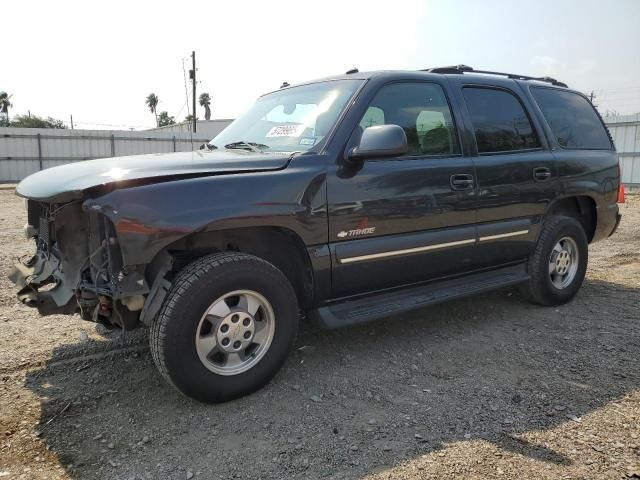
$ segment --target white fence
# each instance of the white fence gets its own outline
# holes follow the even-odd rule
[[[229,124],[232,120],[214,120],[207,122],[199,122],[197,132],[193,138],[184,126],[178,125],[174,127],[142,131],[67,130],[10,128],[0,128],[0,182],[13,182],[18,181],[39,170],[66,163],[97,158],[139,154],[194,150],[215,136]],[[635,188],[640,188],[640,114],[628,116],[605,117],[605,121],[611,133],[619,155],[625,185]]]
[[[633,115],[612,117],[605,117],[604,119],[613,138],[618,154],[622,171],[622,180],[625,185],[637,189],[640,185],[640,114]]]
[[[13,182],[18,181],[37,171],[62,164],[90,159],[138,154],[170,152],[195,150],[203,143],[207,142],[228,125],[228,122],[216,125],[217,132],[207,129],[206,133],[199,131],[192,136],[188,131],[130,131],[74,130],[16,128],[0,128],[0,182]]]
[[[234,119],[216,119],[212,120],[197,120],[197,135],[200,137],[207,137],[211,140],[213,138],[231,123]],[[189,134],[192,129],[192,124],[188,122],[183,122],[161,127],[158,127],[148,130],[148,133],[158,133],[170,135],[177,134]]]

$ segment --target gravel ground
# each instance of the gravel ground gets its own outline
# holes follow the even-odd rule
[[[378,323],[340,331],[324,331],[305,325],[286,366],[266,388],[246,398],[216,406],[203,405],[182,396],[164,383],[151,361],[144,330],[127,333],[103,332],[76,317],[41,317],[16,302],[12,286],[5,276],[14,259],[29,252],[29,244],[22,239],[23,206],[9,190],[0,194],[0,478],[53,479],[327,478],[331,479],[488,478],[532,478],[611,479],[640,478],[640,198],[628,198],[620,231],[611,239],[592,246],[589,272],[582,290],[572,303],[555,309],[529,305],[510,289],[449,303]]]

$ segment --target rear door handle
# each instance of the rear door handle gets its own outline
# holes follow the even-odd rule
[[[474,184],[474,180],[472,175],[468,174],[455,174],[450,177],[450,185],[453,190],[468,190],[473,188]]]
[[[545,167],[536,167],[538,168],[534,168],[533,173],[534,179],[537,181],[545,181],[550,179],[551,175],[551,171],[549,168]]]

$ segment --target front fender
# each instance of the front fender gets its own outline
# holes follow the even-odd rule
[[[269,226],[286,228],[296,233],[306,246],[327,243],[326,174],[326,162],[320,157],[304,157],[304,161],[280,171],[216,176],[164,182],[116,190],[97,198],[85,201],[83,208],[102,212],[114,223],[125,266],[147,264],[166,246],[192,233],[222,230],[235,228]]]

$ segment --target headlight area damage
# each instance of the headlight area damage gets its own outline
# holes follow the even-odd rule
[[[25,305],[36,307],[41,315],[80,313],[83,319],[116,326],[128,330],[135,327],[148,289],[143,273],[128,267],[124,269],[120,248],[113,224],[106,216],[79,201],[62,204],[51,204],[28,200],[28,222],[25,228],[26,235],[36,241],[36,253],[30,259],[16,264],[9,276],[19,289],[18,298]]]

